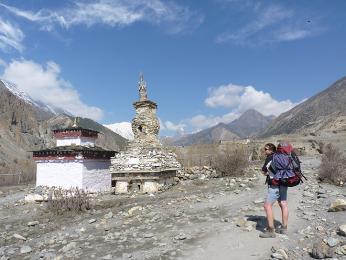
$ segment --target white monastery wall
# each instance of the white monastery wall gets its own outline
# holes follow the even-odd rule
[[[82,162],[78,161],[41,161],[43,162],[37,161],[37,167],[36,186],[61,187],[67,189],[74,187],[82,188],[82,174],[83,166]]]
[[[94,161],[96,160],[87,160],[89,161],[84,161],[83,166],[83,189],[93,192],[95,192],[106,191],[111,190],[111,174],[109,170],[110,164],[111,166],[110,160]]]
[[[88,146],[95,146],[95,138],[89,137],[72,137],[74,138],[69,138],[57,139],[57,146],[69,146],[73,144],[75,145]]]
[[[111,190],[111,174],[108,167],[111,165],[110,160],[83,160],[69,161],[57,160],[55,161],[37,161],[37,167],[36,186],[60,187],[66,189],[77,187],[90,192],[98,192]]]

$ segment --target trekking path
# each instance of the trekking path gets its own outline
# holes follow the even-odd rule
[[[258,211],[254,206],[265,194],[265,187],[260,183],[244,194],[229,196],[227,200],[217,199],[213,202],[227,210],[230,215],[246,219],[242,220],[233,217],[235,224],[227,225],[215,225],[214,232],[210,233],[196,245],[184,248],[183,259],[273,259],[311,259],[310,255],[313,247],[321,259],[334,256],[340,257],[334,259],[346,259],[346,246],[346,238],[337,234],[338,227],[346,223],[346,212],[328,212],[331,202],[338,198],[346,198],[345,188],[324,184],[317,184],[316,177],[320,159],[315,157],[304,157],[302,167],[308,180],[302,185],[290,188],[288,192],[289,215],[288,236],[277,234],[275,238],[259,238],[260,233],[266,225],[266,220],[264,210]],[[274,207],[276,226],[281,223],[281,210],[276,202]],[[319,243],[317,247],[312,246],[314,242],[322,241],[326,243]],[[255,222],[255,229],[251,228],[251,222]],[[332,251],[338,252],[337,255],[330,253]]]
[[[229,225],[222,225],[215,228],[214,232],[208,235],[204,240],[200,242],[197,249],[186,249],[184,255],[186,259],[207,259],[264,259],[271,255],[271,247],[279,244],[279,242],[284,242],[290,239],[290,234],[297,232],[302,222],[297,216],[297,207],[302,197],[302,187],[298,187],[290,188],[288,192],[289,212],[289,229],[288,236],[277,234],[275,238],[260,238],[259,235],[267,225],[265,213],[262,206],[266,193],[267,187],[263,183],[265,178],[263,176],[263,181],[259,181],[250,191],[240,195],[232,195],[224,199],[219,198],[212,202],[216,204],[221,208],[224,208],[233,218]],[[281,224],[281,213],[279,205],[276,202],[273,207],[275,219],[275,225],[278,226]]]
[[[14,200],[23,196],[23,190],[5,192],[0,197],[0,259],[129,259],[134,260],[179,259],[183,260],[192,259],[270,259],[273,245],[276,251],[272,256],[281,259],[299,259],[310,259],[309,255],[314,239],[326,239],[342,253],[342,249],[339,245],[346,244],[346,240],[336,235],[336,227],[346,221],[345,212],[327,212],[330,203],[333,199],[346,197],[345,188],[317,184],[314,175],[320,159],[314,157],[302,157],[303,167],[309,180],[305,184],[290,189],[288,197],[290,214],[288,236],[278,234],[276,238],[263,239],[258,236],[266,225],[266,221],[263,208],[263,202],[266,192],[264,178],[257,169],[254,177],[224,178],[205,180],[196,179],[182,182],[165,192],[156,194],[100,195],[93,198],[93,209],[82,213],[66,215],[53,215],[45,203],[28,203]],[[277,226],[280,222],[281,215],[278,205],[274,205]],[[24,192],[28,193],[34,190],[29,187]]]

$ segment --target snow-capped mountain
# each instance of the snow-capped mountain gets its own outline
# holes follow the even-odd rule
[[[134,139],[134,135],[132,131],[131,123],[127,122],[120,122],[122,123],[107,124],[109,125],[105,124],[104,126],[110,129],[114,132],[125,138],[129,140],[133,140]]]
[[[48,105],[40,101],[36,101],[34,100],[28,95],[24,92],[18,89],[16,85],[5,80],[1,79],[0,78],[0,82],[2,82],[5,87],[13,94],[17,97],[22,100],[26,103],[35,107],[43,110],[47,112],[51,113],[55,115],[60,114],[65,114],[70,116],[74,116],[72,114],[61,108],[53,107],[55,106]]]
[[[39,105],[25,93],[17,88],[15,84],[9,82],[2,79],[0,79],[0,80],[8,90],[20,99],[27,103],[28,104],[38,107],[40,107],[40,105]]]

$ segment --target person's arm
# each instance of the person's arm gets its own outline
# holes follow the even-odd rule
[[[270,161],[272,160],[272,156],[267,156],[265,161],[262,167],[262,174],[266,176],[267,174],[268,176],[268,170],[267,166]]]

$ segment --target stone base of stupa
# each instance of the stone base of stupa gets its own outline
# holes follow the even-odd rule
[[[148,193],[154,193],[160,191],[166,187],[171,186],[174,182],[174,178],[176,175],[176,169],[167,169],[163,171],[159,170],[155,171],[139,172],[130,171],[112,172],[112,180],[114,184],[116,193],[127,193],[131,192]]]
[[[112,177],[112,185],[115,189],[115,193],[139,192],[146,193],[153,193],[171,186],[174,182],[174,178],[176,175],[177,170],[181,168],[180,164],[177,160],[175,154],[167,150],[160,145],[152,147],[135,146],[133,142],[127,150],[121,152],[115,155],[115,157],[111,159],[111,165],[110,170]]]

